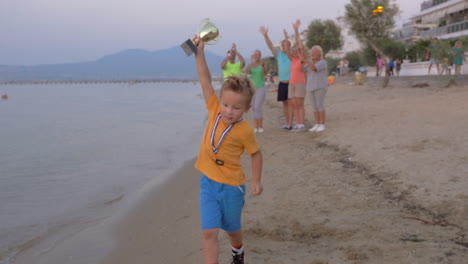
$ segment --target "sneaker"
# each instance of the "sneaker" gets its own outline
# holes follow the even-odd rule
[[[321,124],[320,124],[315,131],[316,132],[321,132],[325,130],[325,125]]]
[[[316,131],[319,125],[317,124],[316,124],[311,128],[310,127],[309,131],[312,132]]]
[[[264,129],[262,128],[260,128],[258,129],[257,130],[258,133],[263,133],[264,131]]]
[[[233,254],[233,260],[232,258],[231,264],[244,264],[244,254],[243,252],[240,254]]]
[[[294,131],[298,132],[306,130],[305,129],[305,127],[303,126],[296,126],[294,130]]]
[[[254,133],[257,133],[258,131],[258,129],[256,128],[254,128]]]
[[[287,130],[292,130],[293,128],[291,126],[285,125],[281,128]]]

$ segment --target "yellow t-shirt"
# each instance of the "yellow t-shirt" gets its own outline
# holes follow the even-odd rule
[[[225,137],[220,146],[217,145],[220,137],[223,132],[228,126],[221,119],[216,130],[214,139],[215,145],[219,150],[215,155],[212,149],[211,136],[212,130],[217,116],[220,112],[220,102],[216,95],[212,95],[207,103],[208,117],[208,121],[204,136],[202,140],[198,157],[195,167],[210,179],[217,182],[234,186],[239,186],[245,183],[246,178],[241,165],[240,159],[244,149],[248,154],[252,154],[256,152],[260,149],[257,143],[253,128],[247,121],[243,120],[235,124]],[[221,166],[216,163],[216,159],[222,160],[225,164]]]

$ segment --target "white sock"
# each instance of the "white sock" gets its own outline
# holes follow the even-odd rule
[[[242,245],[242,247],[238,249],[232,246],[231,245],[232,250],[232,254],[234,255],[238,255],[242,254],[244,250],[243,247]]]

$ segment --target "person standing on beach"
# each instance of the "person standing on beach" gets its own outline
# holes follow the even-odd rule
[[[249,74],[255,88],[255,93],[252,100],[252,106],[253,114],[255,125],[254,131],[257,133],[264,133],[263,122],[263,112],[262,110],[266,94],[265,81],[265,76],[267,72],[265,63],[261,61],[261,52],[256,49],[251,57],[251,64],[248,65],[246,69],[246,73]]]
[[[395,61],[396,76],[399,76],[400,75],[401,67],[401,61],[398,57]]]
[[[289,84],[288,91],[288,97],[290,100],[290,104],[294,114],[291,115],[291,119],[295,116],[297,125],[293,128],[293,131],[305,131],[305,124],[304,126],[305,115],[304,100],[306,93],[306,81],[303,67],[304,63],[303,56],[300,55],[304,53],[304,46],[301,39],[299,34],[300,20],[298,20],[293,24],[293,28],[295,33],[295,44],[292,49],[292,53],[287,50],[286,53],[291,62],[291,68]]]
[[[283,127],[283,129],[292,130],[292,124],[293,112],[290,105],[290,101],[288,97],[288,91],[290,76],[291,62],[285,52],[290,50],[291,43],[288,41],[286,31],[285,33],[285,39],[281,41],[281,49],[277,49],[273,44],[268,35],[268,28],[261,26],[260,31],[264,38],[267,45],[276,59],[278,63],[278,90],[277,101],[282,102],[283,104],[283,111],[286,119],[286,123]]]
[[[440,50],[441,49],[440,47],[438,38],[434,38],[432,42],[429,46],[426,51],[426,60],[429,60],[428,74],[430,74],[431,68],[433,64],[435,64],[437,69],[437,74],[441,73],[440,72],[439,64]]]
[[[376,76],[380,76],[381,72],[382,73],[384,66],[385,62],[379,55],[379,57],[376,62],[377,69],[376,72]]]
[[[455,42],[452,52],[453,56],[453,64],[455,67],[455,75],[460,75],[461,71],[461,66],[463,65],[464,57],[464,52],[462,46],[462,42],[459,40]]]
[[[327,62],[323,57],[323,51],[321,47],[315,44],[310,51],[311,59],[307,59],[303,58],[306,63],[307,81],[307,90],[309,91],[313,106],[314,111],[315,125],[308,131],[313,132],[321,132],[325,130],[325,112],[324,101],[328,88],[328,84],[327,80],[328,74],[328,66]]]
[[[241,54],[238,51],[234,42],[231,49],[227,52],[227,54],[226,58],[222,61],[221,65],[221,69],[223,70],[224,79],[232,75],[238,75],[242,74],[242,71],[245,66],[245,60]],[[236,62],[236,61],[236,57],[238,57],[240,61]]]
[[[211,75],[206,62],[204,51],[204,42],[200,37],[194,36],[194,43],[198,42],[196,56],[196,65],[199,79],[208,111],[208,121],[195,166],[202,174],[200,181],[200,206],[201,224],[203,235],[203,247],[205,264],[217,264],[219,252],[218,234],[220,229],[226,231],[230,240],[232,252],[232,264],[244,264],[243,234],[241,228],[241,215],[245,199],[245,186],[246,178],[240,162],[241,154],[245,151],[251,156],[252,168],[251,190],[254,195],[261,195],[263,188],[261,183],[262,161],[262,154],[254,133],[253,127],[246,121],[242,119],[243,114],[249,110],[251,101],[255,91],[253,85],[247,75],[236,75],[227,77],[223,82],[220,93],[220,99],[216,96],[212,83]]]

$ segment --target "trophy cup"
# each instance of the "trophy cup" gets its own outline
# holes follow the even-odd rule
[[[218,28],[207,18],[203,20],[202,20],[198,28],[198,35],[206,44],[211,45],[216,43],[220,40],[219,32]],[[192,55],[192,54],[196,53],[197,50],[196,45],[199,43],[194,43],[190,38],[183,43],[181,45],[182,48],[187,55],[188,56]]]

